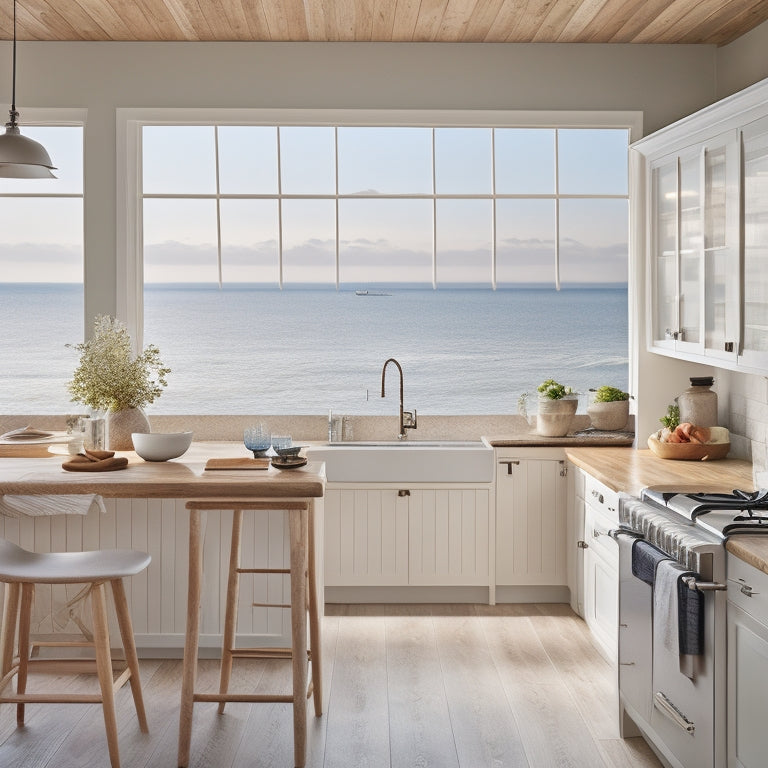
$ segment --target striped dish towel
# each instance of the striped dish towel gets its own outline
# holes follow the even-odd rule
[[[64,515],[74,514],[87,515],[93,508],[105,514],[106,510],[102,497],[97,494],[85,494],[83,495],[0,495],[0,515],[12,517],[31,516]]]

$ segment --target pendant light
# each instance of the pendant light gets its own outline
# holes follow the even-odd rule
[[[13,2],[13,57],[12,80],[12,102],[9,113],[11,118],[5,126],[6,130],[4,135],[0,135],[0,178],[56,178],[50,171],[55,169],[48,153],[42,145],[31,139],[21,135],[17,122],[19,115],[16,109],[16,8],[17,0]]]

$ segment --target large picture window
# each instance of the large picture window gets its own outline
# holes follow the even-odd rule
[[[83,128],[79,126],[23,126],[23,135],[43,143],[57,166],[56,179],[0,179],[0,358],[0,413],[66,413],[74,410],[66,390],[76,359],[66,344],[80,341],[83,333]]]
[[[408,402],[425,414],[513,413],[519,396],[550,376],[583,391],[606,383],[628,389],[627,273],[628,269],[628,125],[427,125],[229,124],[224,120],[207,124],[142,123],[139,135],[140,181],[137,212],[141,249],[143,339],[159,346],[172,371],[169,388],[154,408],[159,413],[325,413],[329,407],[351,413],[390,413],[391,405],[377,397],[382,363],[393,355],[404,365]]]

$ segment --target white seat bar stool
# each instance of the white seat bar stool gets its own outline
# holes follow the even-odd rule
[[[148,729],[140,682],[138,661],[130,616],[123,583],[124,578],[138,574],[147,567],[151,559],[149,554],[133,550],[100,550],[83,552],[41,553],[30,552],[4,539],[0,539],[0,582],[6,583],[0,638],[0,703],[17,703],[17,725],[24,725],[25,703],[102,703],[111,767],[120,768],[114,694],[126,681],[130,683],[140,729],[146,733]],[[93,621],[93,638],[80,641],[55,641],[35,642],[30,640],[31,611],[36,584],[77,584],[90,585],[90,598]],[[96,671],[101,694],[79,694],[50,692],[26,693],[27,674],[34,670],[59,673],[70,672],[77,674]],[[107,582],[111,586],[125,657],[125,667],[115,680],[110,647],[105,588]],[[95,660],[30,657],[33,649],[44,646],[59,647],[94,647]],[[16,693],[3,693],[16,676]],[[14,641],[18,623],[18,655],[14,657]]]
[[[277,498],[268,501],[236,498],[189,499],[185,505],[195,516],[206,510],[232,510],[233,515],[220,675],[219,694],[194,693],[197,661],[197,638],[190,638],[189,632],[198,632],[190,626],[198,616],[188,616],[188,634],[185,649],[185,676],[189,690],[182,700],[179,741],[179,766],[188,766],[192,719],[192,703],[197,702],[219,702],[218,712],[223,713],[226,702],[277,702],[292,703],[294,726],[294,765],[299,768],[305,765],[307,727],[306,698],[312,695],[316,717],[322,714],[321,632],[317,590],[313,504],[307,500],[289,500]],[[262,606],[291,609],[292,648],[236,648],[237,607],[240,574],[290,574],[291,600],[289,604],[258,603]],[[242,516],[244,510],[287,512],[289,519],[290,551],[290,568],[240,568]],[[293,695],[228,693],[233,658],[292,658]],[[195,528],[199,537],[199,518],[191,518],[191,545]],[[306,647],[307,613],[309,617],[310,648]],[[307,661],[311,662],[311,678],[307,686]],[[199,582],[197,583],[198,603],[189,610],[199,612]],[[190,562],[190,581],[196,580]],[[187,659],[187,651],[195,658]]]

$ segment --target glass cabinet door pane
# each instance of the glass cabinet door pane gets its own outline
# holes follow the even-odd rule
[[[680,294],[681,340],[688,343],[701,343],[702,261],[702,245],[700,187],[700,164],[698,155],[680,161]]]
[[[738,338],[738,305],[739,299],[738,282],[738,172],[735,140],[729,136],[723,137],[721,144],[713,143],[705,148],[703,167],[704,259],[705,281],[705,348],[719,353],[734,352]]]
[[[752,141],[745,141],[744,154],[744,348],[751,351],[768,352],[768,132]]]
[[[678,330],[677,291],[677,162],[671,162],[653,170],[653,187],[655,204],[654,263],[655,326],[654,338],[658,340],[668,338]]]

